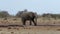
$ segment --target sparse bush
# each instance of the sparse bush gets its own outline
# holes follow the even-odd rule
[[[9,13],[6,11],[1,11],[0,14],[0,18],[4,18],[9,16]]]
[[[18,19],[13,19],[14,21]]]
[[[7,18],[4,18],[4,20],[7,20]]]
[[[47,13],[49,14],[43,14],[42,17],[53,18],[55,19],[60,18],[60,14],[51,14]]]

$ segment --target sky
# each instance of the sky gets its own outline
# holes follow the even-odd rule
[[[60,14],[60,0],[0,0],[0,11],[8,11],[9,14],[14,15],[19,11],[21,11],[25,9],[29,10],[27,11],[32,11],[38,13],[38,14],[51,13],[56,14]]]

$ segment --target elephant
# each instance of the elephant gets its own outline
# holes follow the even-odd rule
[[[30,25],[32,25],[32,21],[36,27],[37,23],[37,13],[31,12],[25,12],[21,14],[21,18],[23,25],[26,25],[26,21],[29,20],[30,21]]]

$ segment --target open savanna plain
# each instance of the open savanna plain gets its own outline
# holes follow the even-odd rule
[[[60,19],[56,19],[50,18],[49,19],[45,18],[38,18],[37,21],[37,26],[34,26],[33,22],[32,25],[29,25],[29,21],[26,22],[26,26],[23,26],[20,18],[10,18],[4,19],[6,18],[0,18],[0,34],[60,34]]]

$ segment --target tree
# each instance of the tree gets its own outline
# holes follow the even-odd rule
[[[26,8],[24,11],[18,11],[18,14],[17,12],[16,17],[21,17],[21,14],[28,11]]]
[[[9,15],[10,14],[6,11],[1,11],[0,13],[0,17],[4,18],[2,17],[8,17]]]

